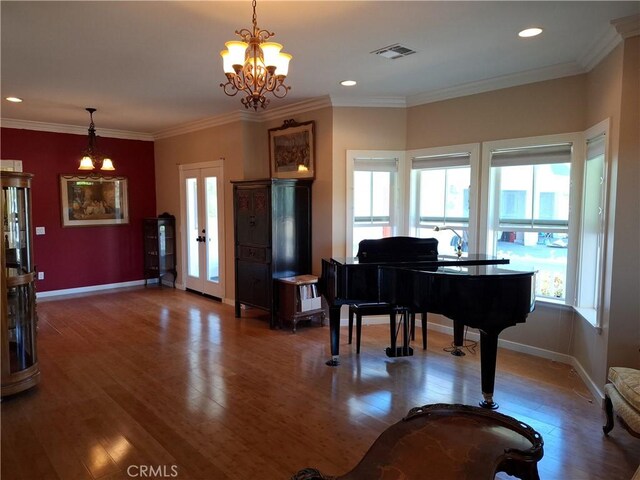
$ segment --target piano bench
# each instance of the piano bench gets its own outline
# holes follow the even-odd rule
[[[397,315],[405,312],[407,308],[389,305],[388,303],[360,303],[349,305],[349,318],[348,343],[352,344],[353,319],[355,315],[356,321],[356,354],[360,353],[362,321],[363,316],[389,315],[393,314]],[[421,319],[423,348],[425,351],[427,347],[426,342],[427,334],[426,329],[427,317],[426,312],[421,312]],[[410,319],[411,339],[415,340],[415,312],[409,312],[411,316]]]

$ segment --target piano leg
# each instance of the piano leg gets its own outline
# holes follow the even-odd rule
[[[452,355],[457,356],[465,356],[465,354],[461,348],[463,346],[464,338],[464,330],[465,326],[462,322],[454,321],[454,348],[451,352]]]
[[[481,366],[481,381],[483,401],[478,404],[483,408],[492,409],[496,409],[500,406],[493,401],[497,353],[498,337],[498,333],[494,332],[490,333],[486,333],[480,330]]]
[[[339,366],[339,348],[340,326],[340,305],[331,305],[329,309],[330,342],[332,358],[324,363],[329,366]]]

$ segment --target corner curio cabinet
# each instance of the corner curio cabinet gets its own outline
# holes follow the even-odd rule
[[[174,289],[177,275],[176,258],[175,217],[165,212],[157,218],[145,218],[143,222],[144,266],[145,287],[149,278],[157,278],[161,287],[165,275],[170,273]]]
[[[2,309],[1,322],[1,397],[17,393],[32,387],[38,383],[40,375],[36,348],[37,324],[35,293],[35,285],[36,275],[33,260],[31,210],[31,173],[2,172],[1,179],[2,246],[1,253],[2,270],[1,279]]]

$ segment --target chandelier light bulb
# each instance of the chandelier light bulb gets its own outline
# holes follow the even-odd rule
[[[81,159],[80,164],[78,170],[83,170],[87,171],[94,170],[94,167],[95,168],[91,159],[89,156],[85,156]]]
[[[102,163],[101,170],[104,171],[113,171],[116,169],[115,168],[110,158],[105,158]]]

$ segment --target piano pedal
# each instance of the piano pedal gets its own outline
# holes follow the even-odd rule
[[[395,348],[395,352],[390,348],[392,347],[387,347],[385,350],[387,356],[390,357],[396,357],[413,356],[413,348],[411,347],[406,348],[404,347],[399,346]]]

